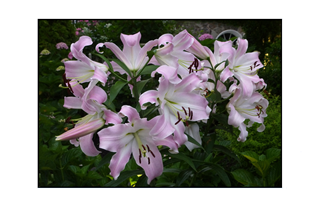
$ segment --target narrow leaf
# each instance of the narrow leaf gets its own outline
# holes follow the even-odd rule
[[[128,75],[129,74],[131,78],[132,76],[132,72],[131,71],[124,63],[117,59],[112,59],[113,61],[117,63],[120,67],[126,71]]]
[[[187,156],[181,153],[177,154],[170,154],[171,157],[185,161],[186,163],[190,165],[190,167],[191,167],[196,171],[197,171],[194,164],[191,159],[192,158],[190,158]]]
[[[218,150],[219,151],[220,151],[234,159],[239,163],[241,164],[240,160],[236,155],[236,154],[232,152],[232,151],[225,147],[221,145],[214,145],[213,148]]]
[[[117,179],[118,180],[113,180],[109,182],[104,186],[108,187],[113,187],[117,186],[131,177],[135,175],[142,174],[143,174],[143,170],[135,170],[131,171],[122,171],[120,175]]]
[[[109,106],[116,97],[120,91],[123,87],[123,86],[127,84],[128,83],[121,80],[118,80],[110,89],[110,94],[106,102],[107,106],[108,104]]]
[[[219,165],[217,164],[211,163],[212,170],[213,170],[217,173],[220,178],[224,183],[226,186],[230,187],[231,185],[230,179],[229,178],[227,174],[223,168]]]
[[[193,174],[193,171],[191,170],[185,170],[181,172],[178,176],[176,183],[177,186],[179,186]]]

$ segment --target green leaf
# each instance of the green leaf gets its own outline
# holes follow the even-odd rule
[[[190,165],[190,167],[191,167],[196,171],[197,171],[193,162],[192,163],[192,159],[185,155],[181,153],[177,154],[170,154],[170,158],[171,157],[185,161],[186,163]]]
[[[270,170],[267,176],[266,177],[268,185],[269,186],[274,186],[274,184],[277,180],[281,178],[282,172],[282,168],[280,160],[279,162],[278,160]]]
[[[104,178],[100,175],[100,174],[95,171],[89,171],[88,174],[88,178],[95,180]]]
[[[140,94],[142,90],[145,85],[150,79],[145,79],[147,80],[143,80],[136,83],[136,87],[135,85],[134,87],[138,88],[136,89],[139,95],[140,95]]]
[[[96,170],[97,170],[101,168],[103,166],[110,163],[111,157],[116,153],[110,152],[108,152],[108,154],[104,156],[96,167],[95,171]]]
[[[277,159],[281,157],[280,156],[281,149],[271,148],[269,148],[269,149],[265,151],[267,160],[271,162],[272,162]]]
[[[259,160],[259,155],[257,153],[249,151],[245,151],[247,152],[242,152],[241,154],[252,162],[258,162]]]
[[[160,66],[157,65],[147,65],[141,72],[141,73],[138,74],[140,75],[146,75],[150,74]]]
[[[266,177],[265,176],[269,168],[270,164],[271,163],[267,160],[262,160],[264,161],[252,162],[252,163],[260,172],[262,176],[262,177]]]
[[[185,170],[183,171],[179,174],[177,178],[176,185],[179,186],[193,174],[193,171],[191,170]]]
[[[107,105],[111,105],[113,100],[114,100],[120,91],[123,87],[123,86],[127,84],[128,83],[121,80],[118,80],[110,89],[110,94],[106,102]]]
[[[148,177],[144,174],[141,176],[140,176],[138,180],[134,186],[135,187],[148,187],[147,180],[148,182]]]
[[[110,187],[114,187],[119,185],[123,182],[130,178],[131,177],[136,175],[143,174],[143,170],[135,170],[131,171],[122,171],[120,175],[117,179],[118,180],[113,180],[108,183],[105,185],[103,186]]]
[[[175,183],[169,182],[157,182],[155,186],[158,187],[166,186],[167,187],[171,187],[175,186]]]
[[[263,161],[266,160],[266,156],[263,154],[259,156],[259,161]]]
[[[86,165],[82,167],[81,167],[80,171],[81,175],[85,175],[87,172],[91,164],[87,165]]]
[[[213,148],[218,150],[219,151],[220,151],[234,159],[239,163],[241,164],[241,162],[239,158],[238,158],[236,154],[227,148],[221,145],[214,145]]]
[[[255,179],[253,175],[254,174],[252,174],[246,170],[244,169],[238,169],[232,172],[231,173],[237,181],[246,186],[249,186],[256,187],[257,185],[255,181]]]
[[[111,59],[115,62],[123,69],[127,72],[127,75],[128,73],[131,78],[132,76],[132,72],[131,71],[124,63],[117,59]]]
[[[226,186],[230,187],[231,185],[230,179],[229,178],[227,174],[223,168],[219,165],[214,163],[211,163],[210,167],[217,173],[220,178],[224,183]]]

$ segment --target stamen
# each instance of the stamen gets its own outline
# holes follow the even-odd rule
[[[193,111],[191,111],[190,120],[192,120],[193,115]]]
[[[148,166],[150,163],[150,158],[148,156]]]
[[[153,156],[154,157],[155,157],[154,153],[151,151],[148,145],[146,145],[148,150],[148,152],[150,152]]]
[[[184,110],[186,116],[187,114],[186,109],[182,106],[183,111]]]
[[[189,106],[188,108],[189,116],[191,116],[191,111]]]
[[[260,118],[260,114],[258,112],[257,114],[258,118]]]
[[[69,123],[69,122],[71,118],[71,116],[66,119],[65,123]]]
[[[139,148],[139,162],[141,165],[141,159],[142,155],[141,154],[141,150]]]
[[[198,69],[199,63],[197,59],[195,57],[194,62],[195,62],[194,65],[196,69]]]
[[[143,144],[142,146],[145,151],[146,149],[144,145]]]
[[[251,72],[252,70],[252,66],[250,66]]]
[[[255,61],[254,64],[254,66],[255,68],[258,61]]]
[[[181,119],[180,116],[179,112],[177,110],[178,120]]]
[[[63,76],[64,82],[67,87],[68,85],[69,90],[74,94],[74,93],[71,86],[69,81],[66,77],[66,73],[64,73]]]
[[[150,152],[154,158],[155,158],[155,157],[154,153],[150,150]]]
[[[176,125],[183,119],[181,118],[174,124]]]

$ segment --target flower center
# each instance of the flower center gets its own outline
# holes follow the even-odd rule
[[[265,113],[261,110],[264,108],[260,105],[258,105],[255,107],[258,111],[257,115],[260,119],[260,114],[263,113],[261,114]]]
[[[176,125],[181,121],[185,122],[188,127],[189,125],[187,121],[190,120],[192,120],[193,116],[193,112],[190,108],[189,106],[188,109],[188,114],[187,111],[182,105],[182,108],[185,114],[185,119],[183,119],[180,115],[179,111],[177,111],[177,115],[178,121],[174,124]]]
[[[151,154],[155,159],[155,156],[153,152],[151,151],[149,146],[147,145],[143,145],[141,140],[136,131],[135,133],[133,133],[134,136],[136,140],[138,145],[139,155],[139,162],[141,165],[141,161],[142,157],[147,158],[148,162],[148,164],[150,164],[150,160],[151,162],[150,156],[147,155]]]

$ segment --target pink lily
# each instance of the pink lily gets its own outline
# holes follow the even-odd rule
[[[73,79],[81,83],[90,81],[93,79],[100,81],[104,86],[106,82],[108,75],[108,66],[105,64],[103,64],[93,61],[84,54],[83,53],[83,49],[84,47],[92,44],[93,43],[90,37],[86,36],[82,36],[76,43],[71,44],[71,50],[73,57],[74,57],[79,61],[68,61],[64,62],[65,66],[66,76],[69,79]]]
[[[238,46],[237,50],[233,49],[229,50],[230,54],[229,59],[229,64],[224,70],[221,74],[221,81],[224,82],[228,77],[235,76],[239,80],[242,88],[243,95],[247,98],[251,96],[254,91],[255,84],[261,81],[257,74],[257,70],[263,67],[263,65],[259,59],[259,53],[257,52],[246,53],[248,46],[248,41],[240,38],[237,40]]]
[[[138,113],[134,107],[124,105],[119,112],[120,115],[128,117],[128,123],[122,124],[115,124],[115,125],[101,130],[98,133],[100,140],[100,148],[116,153],[111,159],[109,167],[111,171],[111,175],[116,179],[117,179],[132,154],[137,164],[143,168],[148,178],[148,185],[156,177],[160,176],[163,170],[163,166],[161,154],[156,146],[161,145],[166,145],[173,151],[177,151],[177,147],[171,137],[165,137],[161,140],[155,140],[152,133],[150,133],[152,128],[156,125],[158,118],[157,116],[149,121],[145,118],[140,118]]]
[[[158,44],[158,40],[154,40],[147,42],[141,49],[140,44],[141,35],[139,31],[138,33],[137,33],[133,35],[129,35],[121,34],[120,36],[121,40],[123,43],[123,50],[121,51],[118,46],[113,43],[109,42],[105,42],[104,45],[112,51],[120,61],[121,61],[127,66],[129,70],[135,72],[141,70],[145,65],[148,61],[149,59],[147,56],[147,52],[153,48],[151,47],[153,47]],[[125,73],[123,69],[119,66],[116,68],[123,71],[120,73]],[[101,46],[101,42],[99,45]],[[116,63],[113,64],[117,65]]]
[[[185,30],[184,30],[189,36],[190,37],[194,40],[192,45],[186,50],[189,52],[190,52],[199,58],[203,59],[204,60],[208,59],[210,56],[209,54],[211,50],[208,47],[201,45],[201,43]]]
[[[185,51],[193,44],[194,39],[189,36],[186,30],[185,30],[174,36],[170,34],[165,34],[160,37],[158,41],[159,46],[155,53],[154,58],[149,62],[158,65],[167,65],[178,69],[178,73],[181,77],[185,77],[190,73],[188,68],[192,63],[196,57],[190,53]]]
[[[183,122],[194,121],[198,121],[203,119],[207,119],[211,110],[207,105],[208,103],[204,97],[194,92],[194,91],[199,85],[201,81],[196,75],[192,73],[177,84],[173,84],[163,76],[159,81],[160,83],[157,91],[153,90],[147,91],[140,96],[139,102],[142,109],[146,108],[143,104],[148,102],[153,103],[157,106],[160,106],[159,110],[161,115],[157,123],[157,127],[152,128],[151,133],[155,135],[155,139],[161,139],[168,136],[174,132],[173,138],[180,147],[183,144],[187,141],[187,137],[184,133],[185,127]]]
[[[250,119],[249,128],[253,122],[261,123],[261,126],[257,130],[260,132],[264,130],[264,124],[263,126],[264,119],[267,115],[266,113],[266,109],[269,103],[267,99],[263,98],[261,94],[255,91],[250,98],[246,98],[242,95],[241,88],[238,88],[235,92],[234,96],[230,100],[226,107],[229,113],[228,124],[232,125],[239,128],[240,132],[241,132],[239,136],[238,141],[245,141],[248,134],[246,127],[247,127],[244,123],[245,119]]]

